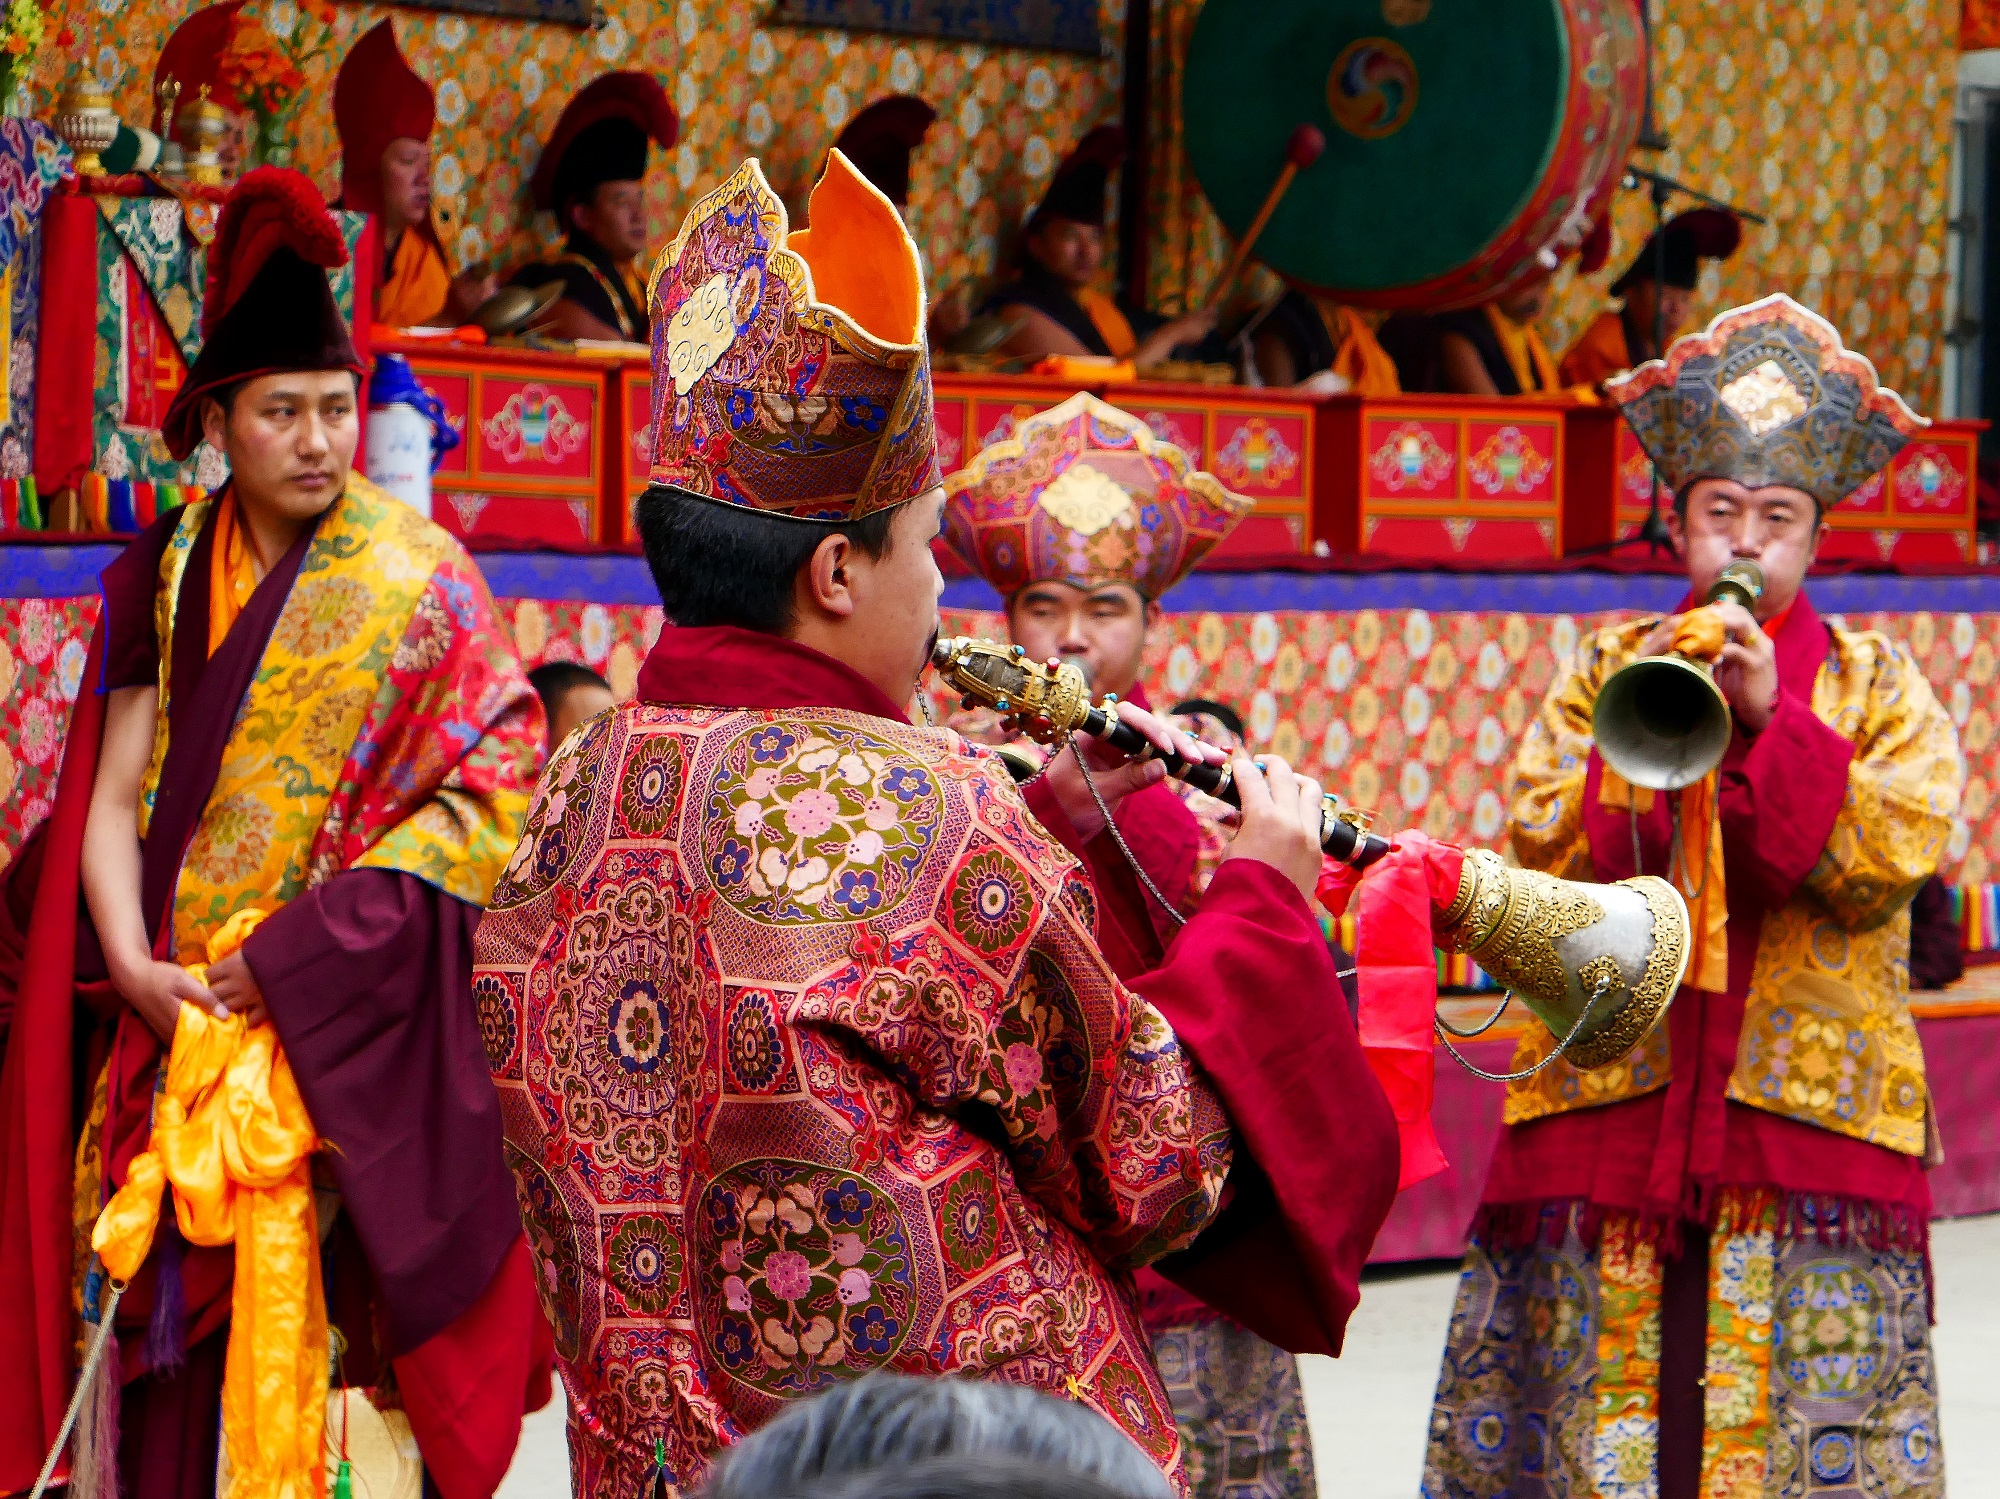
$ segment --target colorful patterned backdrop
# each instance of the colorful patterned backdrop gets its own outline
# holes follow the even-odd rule
[[[654,233],[663,244],[691,200],[746,156],[759,155],[778,188],[796,202],[841,125],[872,99],[891,92],[920,94],[938,110],[938,119],[912,165],[912,218],[939,290],[989,273],[1010,232],[1042,190],[1051,169],[1085,129],[1116,114],[1120,62],[1080,56],[758,24],[767,7],[738,0],[603,0],[606,24],[594,33],[563,26],[344,3],[337,6],[336,58],[381,17],[393,16],[405,56],[437,93],[434,186],[449,245],[462,263],[495,254],[503,265],[529,256],[555,227],[547,215],[531,224],[523,185],[560,110],[581,84],[614,69],[648,70],[664,84],[681,119],[680,143],[663,163],[656,152],[648,195]],[[184,0],[52,0],[49,43],[38,57],[28,86],[34,113],[45,115],[66,74],[52,37],[67,22],[80,38],[79,51],[133,123],[149,118],[153,66],[168,34],[196,5]],[[306,73],[312,97],[301,123],[299,165],[328,190],[338,186],[338,146],[331,120],[332,61],[322,58]],[[279,31],[297,14],[291,0],[251,0],[245,11]],[[1124,0],[1102,0],[1105,35],[1122,35]]]
[[[1941,367],[1945,240],[1960,0],[1653,0],[1657,118],[1674,148],[1641,163],[1719,198],[1769,217],[1769,226],[1751,229],[1733,262],[1705,273],[1695,305],[1695,326],[1727,307],[1784,289],[1831,319],[1921,411],[1934,410]],[[1153,164],[1151,297],[1168,310],[1204,293],[1229,252],[1229,241],[1205,205],[1179,151],[1160,145]],[[1561,272],[1544,328],[1559,353],[1609,301],[1605,289],[1637,252],[1652,227],[1652,207],[1644,193],[1618,195],[1611,262],[1596,278]],[[1164,34],[1154,53],[1154,97],[1176,117],[1180,61],[1201,0],[1155,0]]]
[[[759,25],[763,7],[724,0],[607,0],[601,31],[342,3],[338,49],[384,14],[393,14],[410,61],[438,89],[437,198],[462,261],[495,253],[504,263],[531,253],[552,221],[530,222],[521,186],[558,111],[578,86],[610,68],[647,68],[665,83],[683,119],[682,143],[653,176],[649,195],[656,234],[670,234],[690,196],[746,154],[761,154],[779,187],[795,198],[842,122],[880,93],[917,92],[937,107],[940,118],[913,163],[911,215],[940,290],[989,274],[1019,218],[1077,135],[1118,112],[1120,60]],[[1704,277],[1696,317],[1779,287],[1832,318],[1921,409],[1936,404],[1943,312],[1945,227],[1959,0],[1655,0],[1659,119],[1676,144],[1653,163],[1661,172],[1772,217],[1731,264]],[[132,118],[147,113],[151,71],[164,37],[192,6],[181,0],[129,7],[116,0],[56,0],[51,13],[74,26],[88,62]],[[1172,149],[1155,151],[1151,299],[1171,311],[1209,284],[1229,246]],[[1586,283],[1565,270],[1546,326],[1560,349],[1604,304],[1603,288],[1644,241],[1652,210],[1641,193],[1619,197],[1611,266]],[[1177,116],[1179,59],[1200,0],[1155,0],[1154,91],[1165,127]],[[338,175],[325,62],[314,68],[300,164],[330,188]],[[29,90],[43,112],[65,73],[52,42],[37,60]],[[249,10],[284,26],[293,0],[253,0]],[[1121,36],[1125,0],[1103,0],[1105,35]]]
[[[1512,748],[1581,630],[1621,617],[1365,610],[1339,613],[1172,614],[1149,647],[1147,681],[1157,702],[1203,695],[1238,707],[1254,744],[1314,768],[1327,784],[1393,827],[1413,826],[1460,843],[1493,844],[1502,832]],[[0,852],[9,851],[46,812],[68,709],[79,684],[96,598],[0,600]],[[1955,882],[1983,886],[2000,866],[2000,808],[1994,800],[1996,721],[2000,721],[2000,615],[1852,615],[1849,626],[1883,630],[1910,646],[1958,723],[1971,771],[1945,877]],[[524,600],[502,601],[501,612],[529,664],[556,658],[584,661],[605,675],[621,698],[633,692],[640,662],[662,626],[659,608]],[[997,614],[947,610],[945,633],[1003,634],[1005,621]]]

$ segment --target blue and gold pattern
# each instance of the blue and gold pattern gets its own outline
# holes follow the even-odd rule
[[[1733,479],[1751,488],[1783,484],[1810,493],[1823,508],[1833,506],[1887,466],[1913,433],[1928,425],[1895,391],[1882,387],[1869,360],[1844,348],[1836,328],[1781,292],[1718,315],[1703,332],[1678,338],[1665,355],[1605,384],[1606,397],[1616,404],[1670,489],[1676,490],[1703,477]]]
[[[1869,1244],[1832,1222],[1773,1228],[1786,1220],[1778,1208],[1731,1201],[1728,1193],[1711,1237],[1701,1494],[1719,1499],[1849,1499],[1888,1494],[1930,1499],[1945,1492],[1923,1255]],[[1629,1234],[1630,1222],[1612,1213],[1594,1249],[1567,1232],[1561,1243],[1506,1250],[1475,1245],[1466,1258],[1433,1413],[1422,1491],[1425,1499],[1490,1499],[1527,1495],[1637,1499],[1657,1494],[1660,1275],[1649,1247]],[[1557,1315],[1546,1290],[1573,1285],[1575,1317]]]

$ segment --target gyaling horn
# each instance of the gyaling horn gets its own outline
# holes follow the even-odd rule
[[[1690,920],[1684,900],[1668,881],[1647,875],[1606,885],[1580,883],[1509,865],[1489,850],[1467,852],[1457,893],[1445,909],[1434,911],[1434,937],[1441,947],[1466,953],[1515,997],[1519,997],[1560,1042],[1540,1066],[1560,1056],[1584,1071],[1609,1065],[1631,1053],[1660,1022],[1679,987],[1690,957]],[[1479,1034],[1497,1021],[1507,999],[1489,1020],[1473,1031],[1459,1031],[1439,1019],[1440,1031],[1463,1038]],[[1464,1060],[1452,1053],[1470,1071],[1492,1078]]]
[[[1661,790],[1675,790],[1701,780],[1720,764],[1732,736],[1732,718],[1726,699],[1716,685],[1709,665],[1672,654],[1639,658],[1617,671],[1605,682],[1593,710],[1593,734],[1603,762],[1633,786]],[[1757,562],[1738,559],[1726,565],[1704,598],[1706,605],[1729,599],[1753,610],[1764,589],[1764,576]]]

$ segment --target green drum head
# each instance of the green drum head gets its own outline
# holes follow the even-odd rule
[[[1570,74],[1568,29],[1561,0],[1207,0],[1192,36],[1182,98],[1185,144],[1196,176],[1222,222],[1240,237],[1284,165],[1287,140],[1300,123],[1319,127],[1328,144],[1318,160],[1299,174],[1254,248],[1256,259],[1309,286],[1364,295],[1419,285],[1468,265],[1516,220],[1547,169],[1560,134]]]

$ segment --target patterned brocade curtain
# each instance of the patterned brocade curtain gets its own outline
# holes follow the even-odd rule
[[[1195,178],[1183,144],[1181,97],[1189,43],[1204,0],[1152,0],[1150,61],[1149,266],[1146,304],[1164,315],[1175,316],[1198,304],[1226,263],[1232,248],[1231,239],[1212,211]]]

